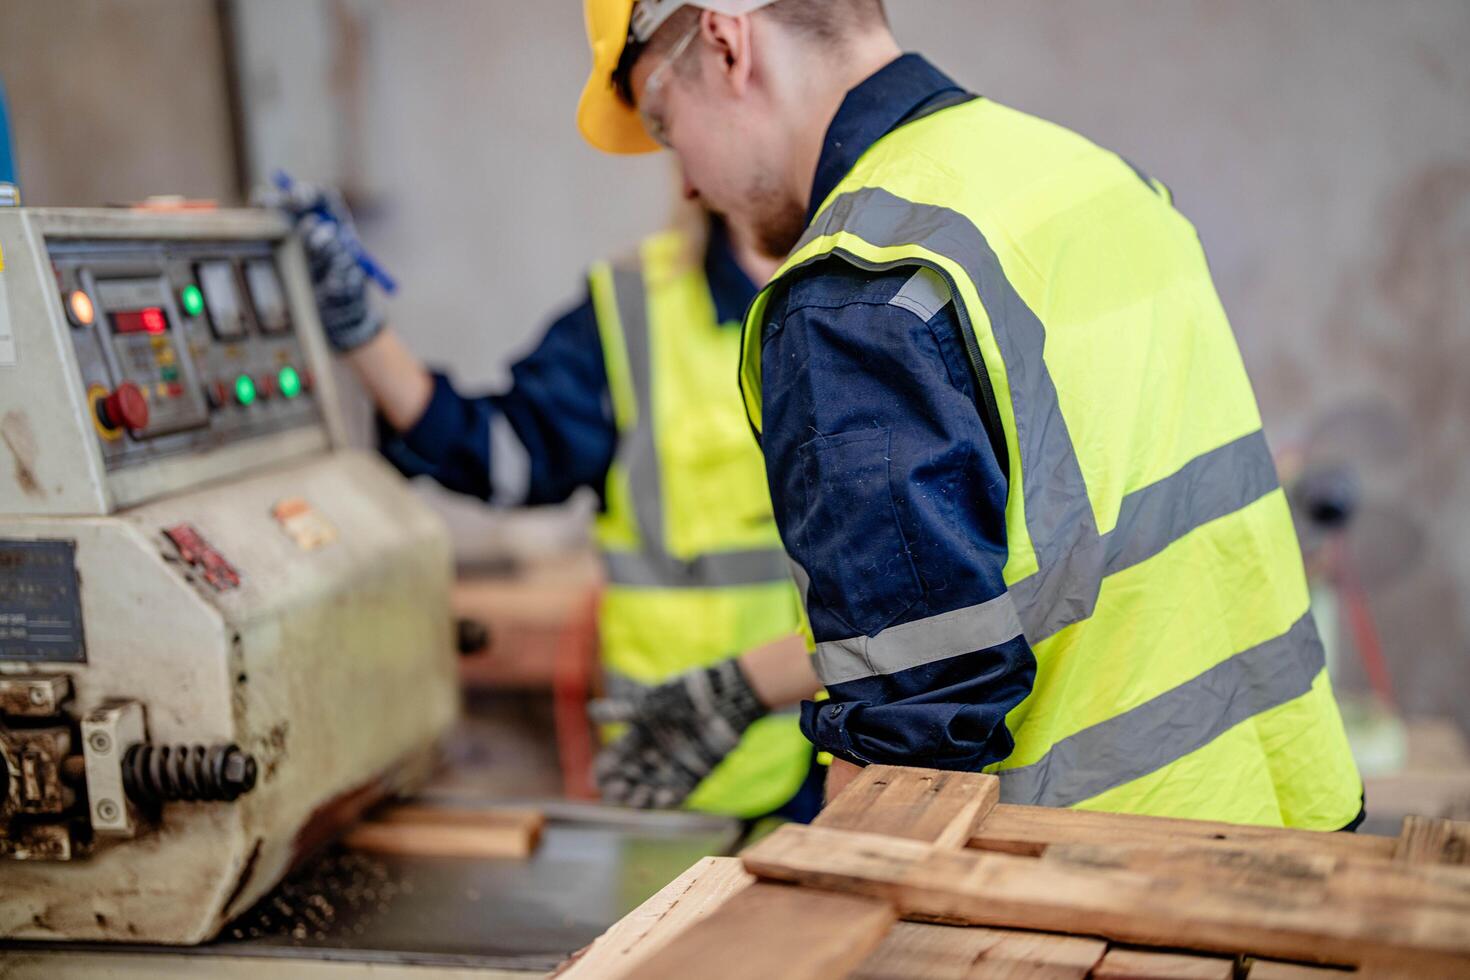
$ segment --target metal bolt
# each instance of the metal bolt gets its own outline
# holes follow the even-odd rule
[[[241,752],[234,748],[226,758],[222,773],[223,781],[225,785],[235,791],[235,795],[246,792],[254,787],[257,776],[257,765],[253,756]]]
[[[116,803],[109,799],[100,799],[96,805],[96,811],[99,819],[110,822],[116,820],[119,814],[119,809]]]
[[[34,685],[29,688],[28,695],[28,699],[32,705],[39,706],[46,704],[48,700],[46,692],[40,685]]]
[[[99,754],[105,754],[111,751],[112,746],[112,742],[109,736],[103,731],[95,731],[88,737],[88,745],[95,752]]]

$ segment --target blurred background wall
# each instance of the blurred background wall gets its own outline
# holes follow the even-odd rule
[[[1360,472],[1366,500],[1350,546],[1376,614],[1400,698],[1413,711],[1452,714],[1470,728],[1470,176],[1470,5],[1463,0],[1131,0],[1004,3],[975,0],[889,0],[900,42],[924,52],[974,90],[1065,124],[1122,153],[1172,186],[1179,206],[1199,227],[1259,393],[1269,433],[1288,470],[1342,459]],[[667,160],[603,158],[580,143],[570,120],[586,64],[579,3],[448,0],[0,0],[0,77],[9,88],[22,190],[28,204],[101,204],[172,192],[235,201],[275,165],[347,188],[367,241],[403,284],[390,315],[413,348],[470,387],[500,382],[507,359],[535,340],[552,312],[577,300],[584,265],[659,226],[673,201]],[[578,538],[577,513],[506,522],[438,497],[469,553],[490,548],[548,549]]]

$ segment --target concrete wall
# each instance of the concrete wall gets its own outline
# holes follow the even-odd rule
[[[0,77],[8,90],[17,167],[24,203],[34,205],[91,206],[136,201],[153,194],[181,194],[230,202],[238,198],[233,141],[228,103],[223,43],[215,4],[203,0],[0,0]]]
[[[974,0],[894,0],[889,4],[898,35],[979,92],[1076,128],[1167,181],[1204,239],[1278,448],[1355,458],[1366,475],[1370,503],[1357,542],[1402,699],[1416,709],[1451,712],[1470,725],[1470,424],[1470,58],[1470,5],[1463,0],[1118,0],[1004,4]],[[506,358],[536,340],[551,311],[577,299],[582,266],[659,225],[670,205],[667,163],[656,159],[609,159],[581,145],[570,122],[586,63],[579,4],[428,0],[247,0],[234,5],[242,41],[242,94],[253,121],[247,156],[255,171],[281,164],[308,176],[350,182],[364,203],[363,235],[404,285],[389,312],[412,346],[471,386],[500,380]],[[100,75],[77,87],[56,65],[55,48],[15,43],[12,27],[38,8],[84,10],[114,36],[156,40],[190,3],[0,2],[0,67],[16,99],[22,166],[33,142],[69,139],[56,112],[92,112]],[[104,147],[75,166],[103,181],[114,160],[139,160],[135,129],[110,129]],[[197,101],[219,89],[208,82],[151,91],[139,113],[198,113]],[[189,146],[154,163],[222,173],[213,149]],[[478,507],[450,509],[466,543],[486,536]],[[537,523],[526,540],[541,542],[564,522]]]

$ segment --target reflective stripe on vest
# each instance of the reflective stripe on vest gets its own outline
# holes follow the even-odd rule
[[[746,324],[741,377],[750,422],[761,429],[760,362],[765,310],[775,283],[794,271],[836,255],[869,272],[920,266],[934,270],[949,286],[976,372],[1003,395],[1013,483],[1008,509],[1012,554],[1006,569],[1009,593],[1001,599],[890,628],[876,635],[820,643],[815,655],[828,684],[893,673],[1024,635],[1041,659],[1061,641],[1072,657],[1127,656],[1126,634],[1099,633],[1100,650],[1086,638],[1108,578],[1140,567],[1216,522],[1275,506],[1272,528],[1290,536],[1273,461],[1259,427],[1180,460],[1174,470],[1114,499],[1116,523],[1103,534],[1048,362],[1047,329],[1010,279],[977,219],[956,209],[900,196],[894,189],[912,183],[933,202],[976,151],[967,140],[1000,109],[963,107],[929,121],[921,150],[906,158],[902,134],[921,125],[913,122],[886,137],[884,151],[867,155],[827,201],[785,265],[752,305]],[[1215,662],[1204,660],[1195,676],[1054,740],[1027,743],[1042,753],[1027,764],[1001,762],[1002,798],[1011,802],[1075,806],[1179,763],[1239,725],[1312,693],[1323,671],[1323,654],[1314,624],[1299,608],[1287,619],[1270,621],[1277,634]],[[1353,772],[1330,692],[1314,700],[1316,732],[1333,775]],[[1112,190],[1106,168],[1130,171],[1165,203],[1170,199],[1162,185],[1105,151],[1068,144],[1100,195]],[[1262,562],[1258,589],[1300,581],[1299,556],[1280,566],[1248,536],[1238,545],[1246,560]],[[1223,391],[1251,409],[1220,417],[1236,419],[1255,413],[1247,383],[1235,388],[1227,364]],[[1223,553],[1200,571],[1204,589],[1222,576],[1233,556]],[[1004,371],[988,373],[975,345],[989,339]],[[1331,813],[1348,804],[1345,787],[1332,784],[1322,794]],[[1244,767],[1274,771],[1275,744]],[[1164,604],[1180,582],[1152,583]],[[1069,697],[1050,691],[1051,719]],[[1020,129],[1010,116],[993,123],[1006,132]],[[1062,635],[1074,625],[1083,632],[1076,644]],[[961,155],[947,166],[943,156],[953,146]],[[1091,448],[1096,462],[1099,426],[1093,426]],[[984,337],[976,329],[972,312],[990,329]],[[1025,720],[1017,737],[1018,755],[1024,742]],[[1056,140],[1050,128],[1036,142]],[[1180,663],[1197,656],[1184,648]]]

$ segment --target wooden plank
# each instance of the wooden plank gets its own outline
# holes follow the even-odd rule
[[[874,952],[868,956],[851,976],[851,980],[908,980],[917,976],[930,980],[966,980],[973,965],[987,949],[998,943],[1006,931],[975,927],[960,927],[904,922],[900,922],[892,928]]]
[[[709,976],[716,972],[724,980],[767,980],[773,976],[789,980],[824,980],[846,976],[879,944],[897,918],[891,904],[880,899],[811,890],[758,882],[738,891],[723,904],[648,957],[614,976],[653,980]]]
[[[1235,967],[1235,959],[1116,948],[1111,948],[1093,971],[1092,976],[1096,980],[1233,980]]]
[[[383,810],[375,820],[356,825],[347,831],[341,842],[349,849],[373,854],[478,858],[524,858],[533,852],[539,841],[545,818],[540,812],[525,810],[475,810],[442,808],[419,805],[406,805]]]
[[[1395,861],[1406,863],[1437,863],[1457,865],[1470,865],[1470,822],[1410,816],[1404,820],[1400,835],[1396,840],[1393,855]]]
[[[1037,980],[1084,980],[1104,956],[1108,945],[1103,941],[1085,937],[1028,932],[1009,931],[994,945],[984,951],[967,975],[967,980],[1003,980],[1007,978],[1033,978]]]
[[[969,847],[1039,857],[1049,846],[1059,844],[1107,844],[1125,840],[1135,843],[1163,845],[1200,842],[1283,851],[1328,854],[1358,860],[1389,860],[1393,855],[1394,839],[1372,835],[1319,832],[1123,814],[1101,813],[1067,809],[999,804],[990,811],[971,836]]]
[[[1093,935],[1123,943],[1323,963],[1412,962],[1428,968],[1470,970],[1470,937],[1465,904],[1438,902],[1443,895],[1470,889],[1470,876],[1456,868],[1400,866],[1379,862],[1374,869],[1424,881],[1434,901],[1383,901],[1380,895],[1335,886],[1333,876],[1303,886],[1281,887],[1281,875],[1262,888],[1257,881],[1199,880],[1186,873],[1097,867],[970,850],[950,851],[882,836],[787,825],[744,851],[742,861],[756,877],[889,898],[905,917],[952,923]]]
[[[509,807],[474,808],[459,806],[446,806],[423,803],[389,805],[371,813],[370,819],[377,822],[426,824],[481,827],[519,827],[539,834],[545,823],[544,814],[539,810]]]
[[[977,927],[962,927],[900,922],[852,975],[852,980],[908,980],[917,976],[930,980],[969,980],[975,978],[1018,976],[1053,978],[1084,977],[1103,957],[1107,943],[1088,938]]]
[[[1266,960],[1255,960],[1250,965],[1247,977],[1251,980],[1349,980],[1364,975],[1354,971],[1348,971],[1327,967],[1317,967]]]
[[[754,881],[737,858],[712,857],[701,860],[611,927],[590,945],[561,966],[553,975],[560,980],[590,980],[631,973],[637,965],[662,948],[692,924],[704,918]]]
[[[1186,880],[1241,892],[1317,894],[1325,900],[1330,893],[1351,900],[1393,901],[1460,910],[1470,921],[1470,874],[1459,869],[1434,866],[1408,866],[1386,862],[1352,862],[1329,856],[1234,847],[1205,846],[1201,844],[1145,845],[1129,843],[1106,845],[1051,846],[1039,862],[1105,871],[1146,873],[1168,880]]]
[[[837,830],[854,830],[928,842],[940,847],[963,848],[977,825],[999,800],[999,778],[985,774],[871,765],[863,769],[842,793],[825,807],[813,824]]]

